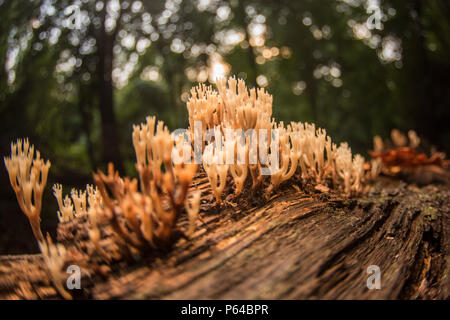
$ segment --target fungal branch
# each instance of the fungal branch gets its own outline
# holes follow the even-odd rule
[[[217,202],[220,203],[222,193],[226,185],[226,180],[229,167],[225,160],[225,150],[222,146],[222,136],[220,132],[220,127],[217,127],[214,129],[215,133],[215,142],[208,144],[205,148],[203,155],[203,167],[207,175],[212,189],[215,195]]]
[[[71,195],[71,199],[67,194],[63,201],[62,194],[62,186],[59,184],[55,184],[53,187],[53,193],[57,201],[59,209],[57,213],[60,222],[67,222],[72,220],[76,217],[80,217],[87,214],[86,201],[86,191],[78,191],[72,188]]]
[[[273,97],[262,88],[253,88],[248,90],[243,80],[230,77],[228,81],[224,78],[219,79],[217,82],[218,93],[222,101],[219,105],[223,107],[222,115],[224,114],[222,123],[226,127],[245,130],[252,129],[269,129],[271,125],[272,107]]]
[[[151,198],[154,204],[155,209],[161,217],[165,216],[165,211],[162,206],[165,198],[169,201],[171,216],[175,217],[176,213],[180,211],[187,195],[188,188],[197,170],[198,165],[184,161],[173,162],[172,158],[177,151],[179,153],[175,155],[183,160],[190,159],[193,154],[192,145],[185,143],[182,136],[176,137],[172,135],[162,121],[159,121],[155,129],[155,117],[147,117],[147,124],[142,124],[134,127],[133,134],[133,141],[135,148],[137,159],[136,167],[139,174],[142,192]]]
[[[42,202],[42,196],[47,180],[48,173],[50,166],[50,161],[45,161],[40,158],[40,152],[36,150],[36,156],[34,159],[34,146],[29,144],[28,139],[20,140],[11,144],[11,153],[10,157],[4,157],[5,165],[9,174],[10,182],[15,192],[20,207],[29,220],[35,237],[39,242],[44,239],[40,226],[40,217]]]
[[[190,198],[186,198],[186,210],[188,214],[189,226],[188,234],[192,234],[195,230],[195,225],[197,218],[199,210],[201,193],[200,191],[195,191]]]

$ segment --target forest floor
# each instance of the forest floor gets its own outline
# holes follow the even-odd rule
[[[180,237],[170,250],[153,254],[133,264],[115,264],[105,276],[91,275],[83,277],[81,290],[72,291],[74,298],[103,299],[450,299],[450,187],[446,184],[433,184],[420,187],[397,180],[381,178],[365,197],[345,199],[332,192],[323,193],[315,189],[307,190],[294,180],[281,186],[280,190],[269,199],[257,194],[236,199],[231,196],[219,207],[215,205],[205,177],[198,177],[192,187],[203,191],[200,217],[196,232],[188,238]],[[0,256],[0,299],[60,299],[50,281],[41,254],[34,255]],[[372,265],[378,266],[381,273],[381,289],[369,289],[366,282],[371,275],[366,269]],[[67,238],[67,228],[58,230],[60,240]],[[187,222],[185,218],[179,221],[180,229],[186,229]]]

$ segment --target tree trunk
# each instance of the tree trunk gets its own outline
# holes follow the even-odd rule
[[[89,168],[91,172],[97,168],[97,164],[95,156],[94,147],[92,140],[92,113],[88,110],[92,108],[92,103],[88,102],[86,98],[87,88],[81,84],[79,84],[78,89],[79,99],[78,104],[78,108],[82,121],[82,129],[86,137],[86,150],[88,157],[90,166]]]
[[[208,204],[213,200],[205,179],[198,178],[194,187],[203,191],[206,201],[201,208],[203,222],[199,222],[197,231],[189,240],[179,239],[169,252],[144,259],[132,266],[116,265],[107,277],[94,276],[82,281],[83,293],[80,297],[98,299],[335,299],[448,299],[450,286],[449,268],[450,230],[450,191],[448,187],[429,186],[422,188],[400,184],[379,190],[364,198],[345,200],[334,194],[306,193],[299,190],[297,183],[291,183],[267,201],[258,196],[250,200],[242,198],[232,204],[226,200],[222,209]],[[57,293],[50,284],[40,255],[0,258],[0,298],[58,298]],[[381,273],[380,289],[367,289],[369,274],[367,270],[370,265],[379,266]],[[183,228],[188,221],[182,220],[179,225]]]
[[[113,162],[116,168],[119,172],[124,173],[124,169],[123,162],[120,151],[120,141],[114,107],[112,73],[113,67],[113,49],[116,32],[109,33],[106,31],[104,25],[106,13],[106,7],[101,12],[101,22],[100,35],[98,43],[98,53],[99,61],[98,65],[99,97],[99,107],[102,131],[102,163],[106,163]],[[120,27],[117,25],[116,30]]]

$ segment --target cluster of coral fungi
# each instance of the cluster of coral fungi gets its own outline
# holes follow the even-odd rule
[[[444,154],[439,152],[433,152],[429,158],[425,153],[417,152],[421,141],[415,131],[411,130],[408,132],[407,136],[397,129],[392,129],[391,134],[390,141],[384,142],[382,138],[376,135],[373,140],[373,150],[368,153],[375,159],[382,162],[384,170],[386,174],[395,174],[404,168],[409,169],[417,168],[421,166],[434,165],[441,166],[446,162]]]
[[[61,224],[83,217],[88,221],[88,233],[92,247],[90,254],[96,254],[109,264],[117,260],[134,257],[149,250],[161,248],[169,243],[178,218],[183,212],[187,213],[190,224],[188,234],[193,231],[200,204],[201,192],[188,189],[200,165],[191,161],[173,162],[173,156],[195,158],[195,141],[200,141],[201,163],[210,183],[217,204],[221,204],[226,184],[231,182],[236,195],[241,194],[247,182],[253,188],[271,194],[285,181],[295,176],[306,184],[313,184],[334,189],[346,196],[356,195],[362,192],[364,182],[378,174],[380,165],[376,160],[367,173],[364,169],[364,158],[358,154],[353,156],[348,143],[334,144],[324,129],[316,128],[314,124],[295,122],[286,125],[272,118],[272,96],[262,89],[247,89],[244,81],[230,78],[217,81],[217,91],[211,86],[200,85],[191,90],[191,97],[187,104],[190,126],[186,132],[189,139],[171,134],[162,121],[156,122],[155,117],[148,117],[145,123],[134,127],[132,135],[136,158],[136,168],[140,179],[121,178],[110,163],[106,174],[100,171],[93,175],[96,186],[88,185],[85,191],[72,190],[70,197],[66,195],[63,200],[62,185],[55,185],[53,189],[59,208],[58,216]],[[62,268],[64,249],[60,244],[54,245],[49,239],[45,240],[40,229],[40,216],[42,196],[50,164],[41,160],[38,151],[34,159],[34,148],[26,140],[11,144],[11,156],[4,160],[20,206],[29,219],[34,233],[41,247],[56,287],[64,298],[70,298],[55,274]],[[105,241],[104,231],[106,227],[112,230],[112,235]],[[214,138],[205,138],[208,132],[213,133]],[[199,122],[201,130],[194,130]],[[258,135],[263,130],[269,134]]]
[[[297,172],[305,182],[320,184],[328,184],[348,196],[363,192],[362,186],[365,179],[364,158],[359,155],[353,156],[347,143],[341,143],[338,148],[331,140],[324,129],[316,128],[314,124],[295,122],[286,125],[282,122],[276,122],[272,117],[272,96],[262,89],[254,89],[248,90],[243,80],[230,79],[220,79],[217,83],[218,92],[209,86],[201,85],[191,90],[191,97],[187,104],[189,115],[190,133],[195,141],[200,134],[204,136],[207,130],[213,130],[215,139],[208,144],[203,141],[203,167],[209,179],[217,201],[221,203],[222,195],[229,174],[234,182],[236,195],[241,192],[249,175],[252,181],[252,188],[266,188],[267,195],[277,189],[282,182],[288,180]],[[270,178],[265,180],[262,169],[277,168],[269,173]],[[202,133],[195,130],[195,121],[201,121]],[[274,149],[271,141],[276,133],[278,142]],[[260,134],[263,129],[267,133],[262,139]],[[252,135],[244,134],[251,129]],[[261,160],[260,154],[267,155]],[[236,129],[242,130],[236,134]]]

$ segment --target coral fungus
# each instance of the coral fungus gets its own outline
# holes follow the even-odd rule
[[[410,168],[425,165],[441,165],[444,159],[444,154],[436,152],[429,157],[424,153],[417,152],[417,149],[420,143],[420,139],[414,130],[410,130],[408,133],[408,138],[401,132],[397,129],[393,129],[391,132],[391,139],[393,146],[391,148],[389,143],[385,145],[382,139],[378,136],[374,136],[374,146],[373,151],[369,151],[369,154],[376,159],[381,159],[382,163],[388,168],[393,168],[395,172],[403,168]],[[409,140],[409,147],[407,145]]]
[[[227,184],[232,183],[235,195],[241,195],[247,183],[254,189],[260,189],[267,197],[279,188],[282,183],[294,177],[302,181],[302,185],[313,184],[316,190],[328,191],[332,187],[347,196],[360,194],[367,179],[374,179],[379,172],[380,164],[376,161],[367,175],[364,169],[364,158],[358,154],[353,156],[348,143],[334,144],[324,129],[318,128],[313,124],[293,122],[286,125],[271,118],[273,97],[263,89],[247,89],[244,81],[231,78],[217,81],[218,92],[211,86],[200,85],[190,91],[192,95],[187,104],[189,115],[189,128],[180,135],[170,132],[162,121],[156,122],[155,117],[147,117],[146,122],[133,127],[132,138],[136,156],[136,167],[139,179],[121,178],[111,162],[106,173],[98,170],[93,176],[96,187],[89,185],[82,191],[72,190],[70,196],[63,197],[61,185],[54,185],[53,189],[59,208],[58,215],[61,225],[83,221],[88,230],[84,233],[91,241],[88,248],[80,249],[90,257],[96,251],[97,256],[108,263],[124,258],[131,259],[152,249],[166,248],[171,242],[176,223],[181,214],[186,212],[189,225],[187,235],[194,232],[200,207],[201,192],[190,187],[201,161],[217,204],[221,204]],[[58,273],[64,262],[65,249],[59,244],[55,245],[43,237],[39,225],[42,196],[50,164],[41,160],[38,152],[33,160],[34,148],[25,139],[11,145],[11,157],[4,160],[21,209],[28,217],[51,273],[56,287],[63,297],[70,298],[62,286]]]
[[[191,134],[195,139],[199,134],[196,130],[196,122],[200,123],[202,136],[207,138],[202,140],[203,165],[218,203],[222,201],[222,195],[229,171],[235,185],[235,193],[240,195],[249,172],[252,179],[253,188],[263,185],[267,185],[265,194],[269,194],[278,188],[281,183],[289,179],[298,171],[304,181],[313,181],[318,184],[333,182],[334,186],[348,195],[361,193],[364,177],[364,159],[358,155],[353,158],[349,146],[344,143],[337,148],[324,129],[316,128],[314,124],[292,122],[286,126],[282,121],[278,123],[272,119],[272,96],[262,89],[252,89],[248,90],[243,80],[237,80],[232,77],[227,80],[221,79],[217,81],[218,92],[210,86],[201,85],[191,90],[192,95],[187,104]],[[264,175],[270,175],[270,182],[264,183]],[[213,135],[214,139],[209,138]]]
[[[44,162],[40,157],[40,152],[36,150],[36,158],[33,159],[34,153],[34,146],[29,144],[28,139],[19,140],[15,143],[11,143],[11,154],[9,158],[5,156],[4,161],[9,174],[10,182],[15,192],[20,207],[29,220],[35,237],[39,241],[43,241],[43,237],[40,226],[40,217],[42,202],[42,196],[46,184],[48,172],[51,164],[48,160]]]

